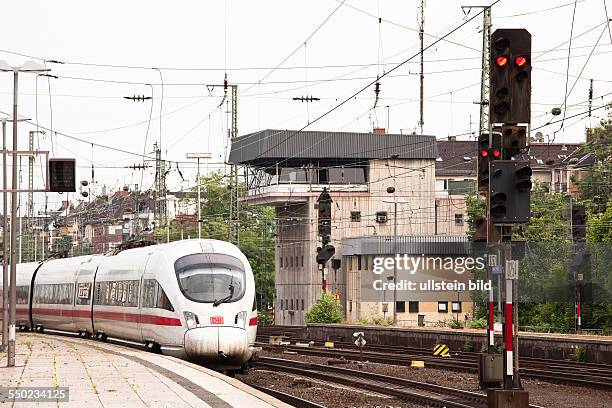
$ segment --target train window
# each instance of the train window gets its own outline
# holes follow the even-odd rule
[[[257,309],[257,301],[255,296],[254,298],[252,309],[252,311],[258,310]]]
[[[205,254],[194,254],[185,256],[175,261],[175,269],[180,289],[185,296],[192,301],[217,304],[237,301],[244,295],[245,277],[244,264],[238,259],[229,255],[217,253],[209,253]]]
[[[16,291],[17,296],[16,301],[17,304],[28,304],[29,302],[29,293],[30,287],[28,286],[17,286]]]
[[[155,279],[146,279],[143,281],[142,302],[142,307],[147,308],[155,308],[156,306],[157,297],[156,293],[157,287],[157,283]]]
[[[90,303],[91,295],[91,283],[78,283],[77,286],[76,296],[75,303],[77,305],[87,305]]]
[[[40,284],[35,286],[34,297],[34,303],[51,304],[72,304],[74,284],[70,283],[64,283],[62,284]]]
[[[174,309],[169,299],[165,293],[162,287],[158,284],[158,305],[157,307],[165,310],[174,311]]]
[[[137,280],[131,280],[129,281],[121,281],[99,282],[98,281],[96,291],[101,295],[96,298],[96,304],[111,306],[133,307],[137,307],[138,303],[138,299],[136,295],[138,293],[139,283]]]

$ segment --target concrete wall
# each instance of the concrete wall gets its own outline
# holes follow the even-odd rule
[[[444,343],[450,347],[451,351],[462,350],[467,340],[473,343],[475,351],[479,351],[486,340],[486,331],[470,330],[466,331],[447,329],[398,328],[354,325],[332,325],[308,324],[306,330],[308,339],[326,341],[352,341],[352,334],[357,331],[363,331],[368,344],[376,344],[426,348],[431,348],[438,343]],[[587,353],[587,361],[605,364],[612,364],[612,339],[584,336],[573,336],[557,334],[539,334],[521,333],[519,337],[520,355],[527,357],[536,357],[554,359],[574,359],[575,352],[577,347],[586,347]]]

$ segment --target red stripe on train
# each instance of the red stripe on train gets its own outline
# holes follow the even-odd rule
[[[94,311],[94,317],[102,319],[120,321],[158,325],[167,326],[181,326],[181,320],[176,318],[152,315],[143,315],[135,313],[116,312],[108,311]],[[70,317],[91,318],[91,310],[82,310],[43,308],[33,308],[33,314],[38,314],[55,316]]]

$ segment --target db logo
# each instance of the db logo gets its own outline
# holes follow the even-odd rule
[[[211,316],[210,319],[210,324],[224,324],[224,320],[223,316]]]

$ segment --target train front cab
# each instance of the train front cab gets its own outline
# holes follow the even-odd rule
[[[254,305],[255,292],[253,275],[247,259],[235,246],[221,241],[204,241],[202,253],[191,254],[180,257],[174,261],[174,270],[176,274],[176,281],[183,296],[183,313],[187,329],[184,339],[184,348],[188,358],[197,361],[205,361],[207,365],[223,370],[228,368],[245,367],[253,353],[257,320]]]

